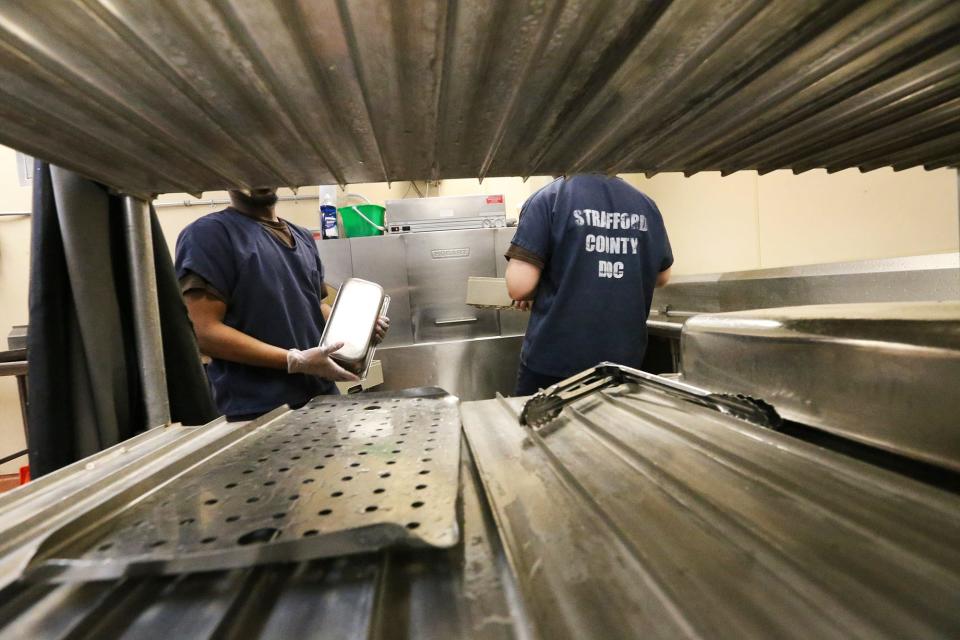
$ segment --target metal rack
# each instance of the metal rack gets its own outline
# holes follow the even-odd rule
[[[567,173],[577,171],[679,171],[938,167],[960,165],[960,4],[951,0],[593,2],[380,2],[115,2],[80,0],[58,3],[55,20],[43,2],[7,2],[0,25],[0,142],[80,173],[125,194],[124,212],[135,295],[137,345],[152,430],[0,498],[2,569],[14,581],[44,539],[103,499],[238,428],[221,420],[197,429],[170,426],[147,202],[156,193],[247,187]],[[520,427],[516,400],[474,403],[463,412],[470,449],[463,449],[458,486],[462,543],[450,549],[397,551],[250,568],[56,585],[15,581],[2,591],[0,633],[13,637],[138,635],[291,636],[313,632],[368,637],[575,637],[649,634],[754,636],[954,635],[960,624],[949,600],[958,590],[956,496],[653,389],[626,387],[590,394],[567,405],[549,434]]]
[[[58,2],[55,10],[24,0],[6,2],[0,27],[0,116],[4,121],[0,142],[141,197],[167,192],[195,193],[233,186],[287,186],[403,180],[545,175],[584,171],[626,172],[776,170],[957,166],[960,161],[960,46],[960,7],[952,0],[833,0],[679,1],[589,0],[450,3],[443,0],[330,2],[108,2],[101,0]]]
[[[43,6],[21,0],[6,4],[0,27],[1,142],[126,192],[128,225],[142,244],[130,257],[140,290],[150,296],[143,249],[151,241],[142,220],[146,200],[159,192],[199,192],[230,187],[271,186],[566,173],[578,171],[624,172],[774,170],[957,166],[960,161],[960,45],[960,4],[946,0],[848,2],[764,0],[753,2],[522,2],[450,3],[434,0],[384,5],[379,1],[302,3],[188,2],[184,0],[150,4],[77,0],[57,3],[55,20]],[[162,387],[161,345],[152,301],[141,299],[137,340],[151,389]],[[163,399],[151,400],[151,424],[164,422]]]

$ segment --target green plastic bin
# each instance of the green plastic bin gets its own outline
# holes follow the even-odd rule
[[[338,209],[345,238],[383,235],[384,231],[385,208],[379,205],[371,204],[361,204],[342,207]]]

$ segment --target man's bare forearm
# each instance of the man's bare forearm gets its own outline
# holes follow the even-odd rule
[[[668,267],[668,268],[658,273],[655,285],[655,288],[659,288],[665,286],[669,282],[671,275],[672,267]]]
[[[537,266],[519,259],[511,259],[507,267],[505,277],[508,293],[514,301],[527,301],[535,299],[542,269]]]
[[[222,323],[211,323],[198,329],[198,340],[201,351],[212,358],[254,366],[283,370],[287,370],[287,350],[276,346],[270,345]]]

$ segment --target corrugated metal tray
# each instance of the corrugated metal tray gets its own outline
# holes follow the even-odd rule
[[[523,398],[466,403],[462,407],[464,428],[513,571],[531,618],[543,638],[956,638],[960,630],[960,497],[694,403],[670,392],[630,383],[575,400],[542,432],[518,424]]]

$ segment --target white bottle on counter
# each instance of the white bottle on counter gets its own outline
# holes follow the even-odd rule
[[[327,239],[334,239],[339,237],[339,233],[337,223],[337,209],[335,205],[332,201],[329,195],[325,195],[320,208],[322,238]]]

